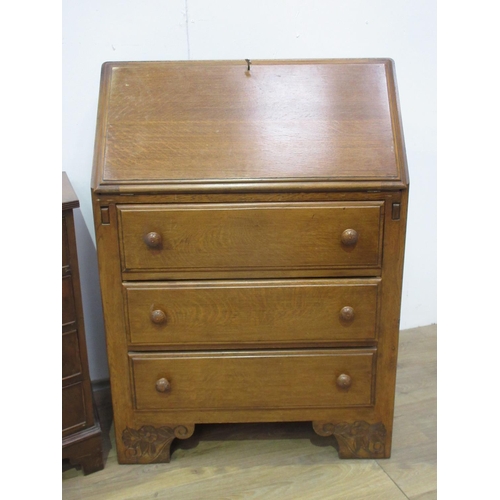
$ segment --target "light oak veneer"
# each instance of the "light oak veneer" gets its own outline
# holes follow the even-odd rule
[[[170,461],[170,445],[176,438],[188,440],[198,424],[312,421],[313,430],[325,439],[335,435],[341,458],[387,458],[391,454],[402,276],[408,194],[408,176],[392,60],[384,59],[300,61],[253,61],[250,71],[244,61],[104,63],[102,72],[92,185],[96,235],[110,372],[118,459],[120,463],[145,463]]]

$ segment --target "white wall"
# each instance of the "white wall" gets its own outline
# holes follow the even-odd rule
[[[81,203],[81,216],[77,217],[77,233],[91,378],[96,380],[108,377],[95,251],[90,191],[90,182],[100,69],[103,61],[122,60],[270,59],[368,57],[389,57],[395,59],[411,183],[401,325],[403,329],[436,322],[436,27],[436,0],[255,0],[251,1],[231,0],[85,0],[64,0],[63,8],[63,168],[68,174]]]

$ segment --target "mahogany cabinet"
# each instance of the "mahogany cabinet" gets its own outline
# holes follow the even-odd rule
[[[85,475],[103,468],[101,430],[97,412],[93,404],[91,385],[89,374],[80,284],[76,239],[73,210],[79,207],[79,201],[70,183],[67,174],[63,171],[62,176],[62,459],[69,459],[71,464],[81,466]]]
[[[389,458],[391,451],[403,262],[409,183],[393,62],[387,59],[345,60],[157,62],[108,62],[102,68],[92,185],[93,206],[110,371],[118,458],[120,463],[169,462],[171,441],[190,437],[198,423],[309,421],[321,436],[335,435],[341,458]]]

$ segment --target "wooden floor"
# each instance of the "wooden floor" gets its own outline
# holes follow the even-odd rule
[[[186,441],[175,440],[172,446],[172,459],[170,464],[136,465],[117,465],[109,393],[104,390],[97,394],[105,442],[105,469],[86,476],[79,470],[63,463],[62,499],[67,500],[80,499],[84,500],[101,499],[111,500],[142,499],[218,499],[319,499],[359,500],[364,499],[414,499],[425,500],[437,498],[436,461],[436,345],[437,327],[434,325],[401,331],[392,458],[384,460],[340,460],[337,455],[335,439],[316,436],[310,423],[214,425],[197,426],[194,435]]]

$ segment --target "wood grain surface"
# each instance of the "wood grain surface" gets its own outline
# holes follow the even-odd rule
[[[327,279],[323,280],[272,280],[159,282],[124,283],[124,294],[127,304],[128,332],[131,349],[144,345],[166,348],[195,348],[201,345],[238,346],[246,345],[307,343],[314,342],[333,343],[352,341],[375,341],[378,329],[377,322],[379,279]],[[352,318],[343,318],[342,311],[347,308],[352,308]]]
[[[103,468],[101,432],[97,415],[93,404],[88,362],[81,287],[74,216],[74,211],[80,204],[67,175],[63,171],[62,176],[62,339],[61,344],[62,368],[62,456],[75,464],[80,464],[86,474]]]
[[[226,204],[158,205],[120,205],[118,209],[124,271],[154,270],[214,272],[232,270],[275,270],[298,269],[302,270],[371,267],[380,267],[381,257],[380,252],[383,230],[383,203],[338,203]],[[346,229],[354,229],[359,236],[355,244],[343,244],[342,235]],[[152,231],[159,236],[161,242],[152,247],[145,239]]]
[[[394,153],[389,97],[386,79],[386,66],[382,63],[342,65],[300,65],[289,63],[266,65],[255,61],[249,74],[241,62],[204,65],[195,64],[151,63],[110,67],[113,75],[109,93],[110,106],[107,113],[105,159],[103,179],[107,181],[133,181],[137,163],[141,164],[144,180],[187,179],[228,179],[227,172],[237,179],[321,177],[368,178],[398,178],[399,174]],[[331,147],[339,137],[343,137],[342,148]]]
[[[408,180],[392,60],[367,60],[295,61],[257,62],[249,73],[239,62],[133,63],[107,63],[103,66],[92,183],[96,236],[114,409],[117,453],[121,463],[167,459],[171,455],[156,448],[172,442],[175,429],[192,429],[199,424],[312,420],[319,435],[333,434],[341,443],[341,457],[388,458],[391,452],[405,232],[408,201]],[[377,282],[376,290],[355,286]],[[336,279],[344,279],[341,288],[332,286]]]
[[[233,351],[184,353],[159,353],[129,354],[133,379],[135,406],[137,410],[153,409],[192,410],[194,421],[206,421],[203,410],[228,410],[280,408],[330,408],[352,406],[368,406],[372,404],[372,387],[376,349],[352,349],[308,350]],[[168,379],[172,389],[166,393],[158,392],[155,386],[157,380],[163,378]],[[347,388],[340,388],[335,381],[342,374],[348,374],[352,379],[352,385]],[[221,415],[220,422],[225,421]]]

